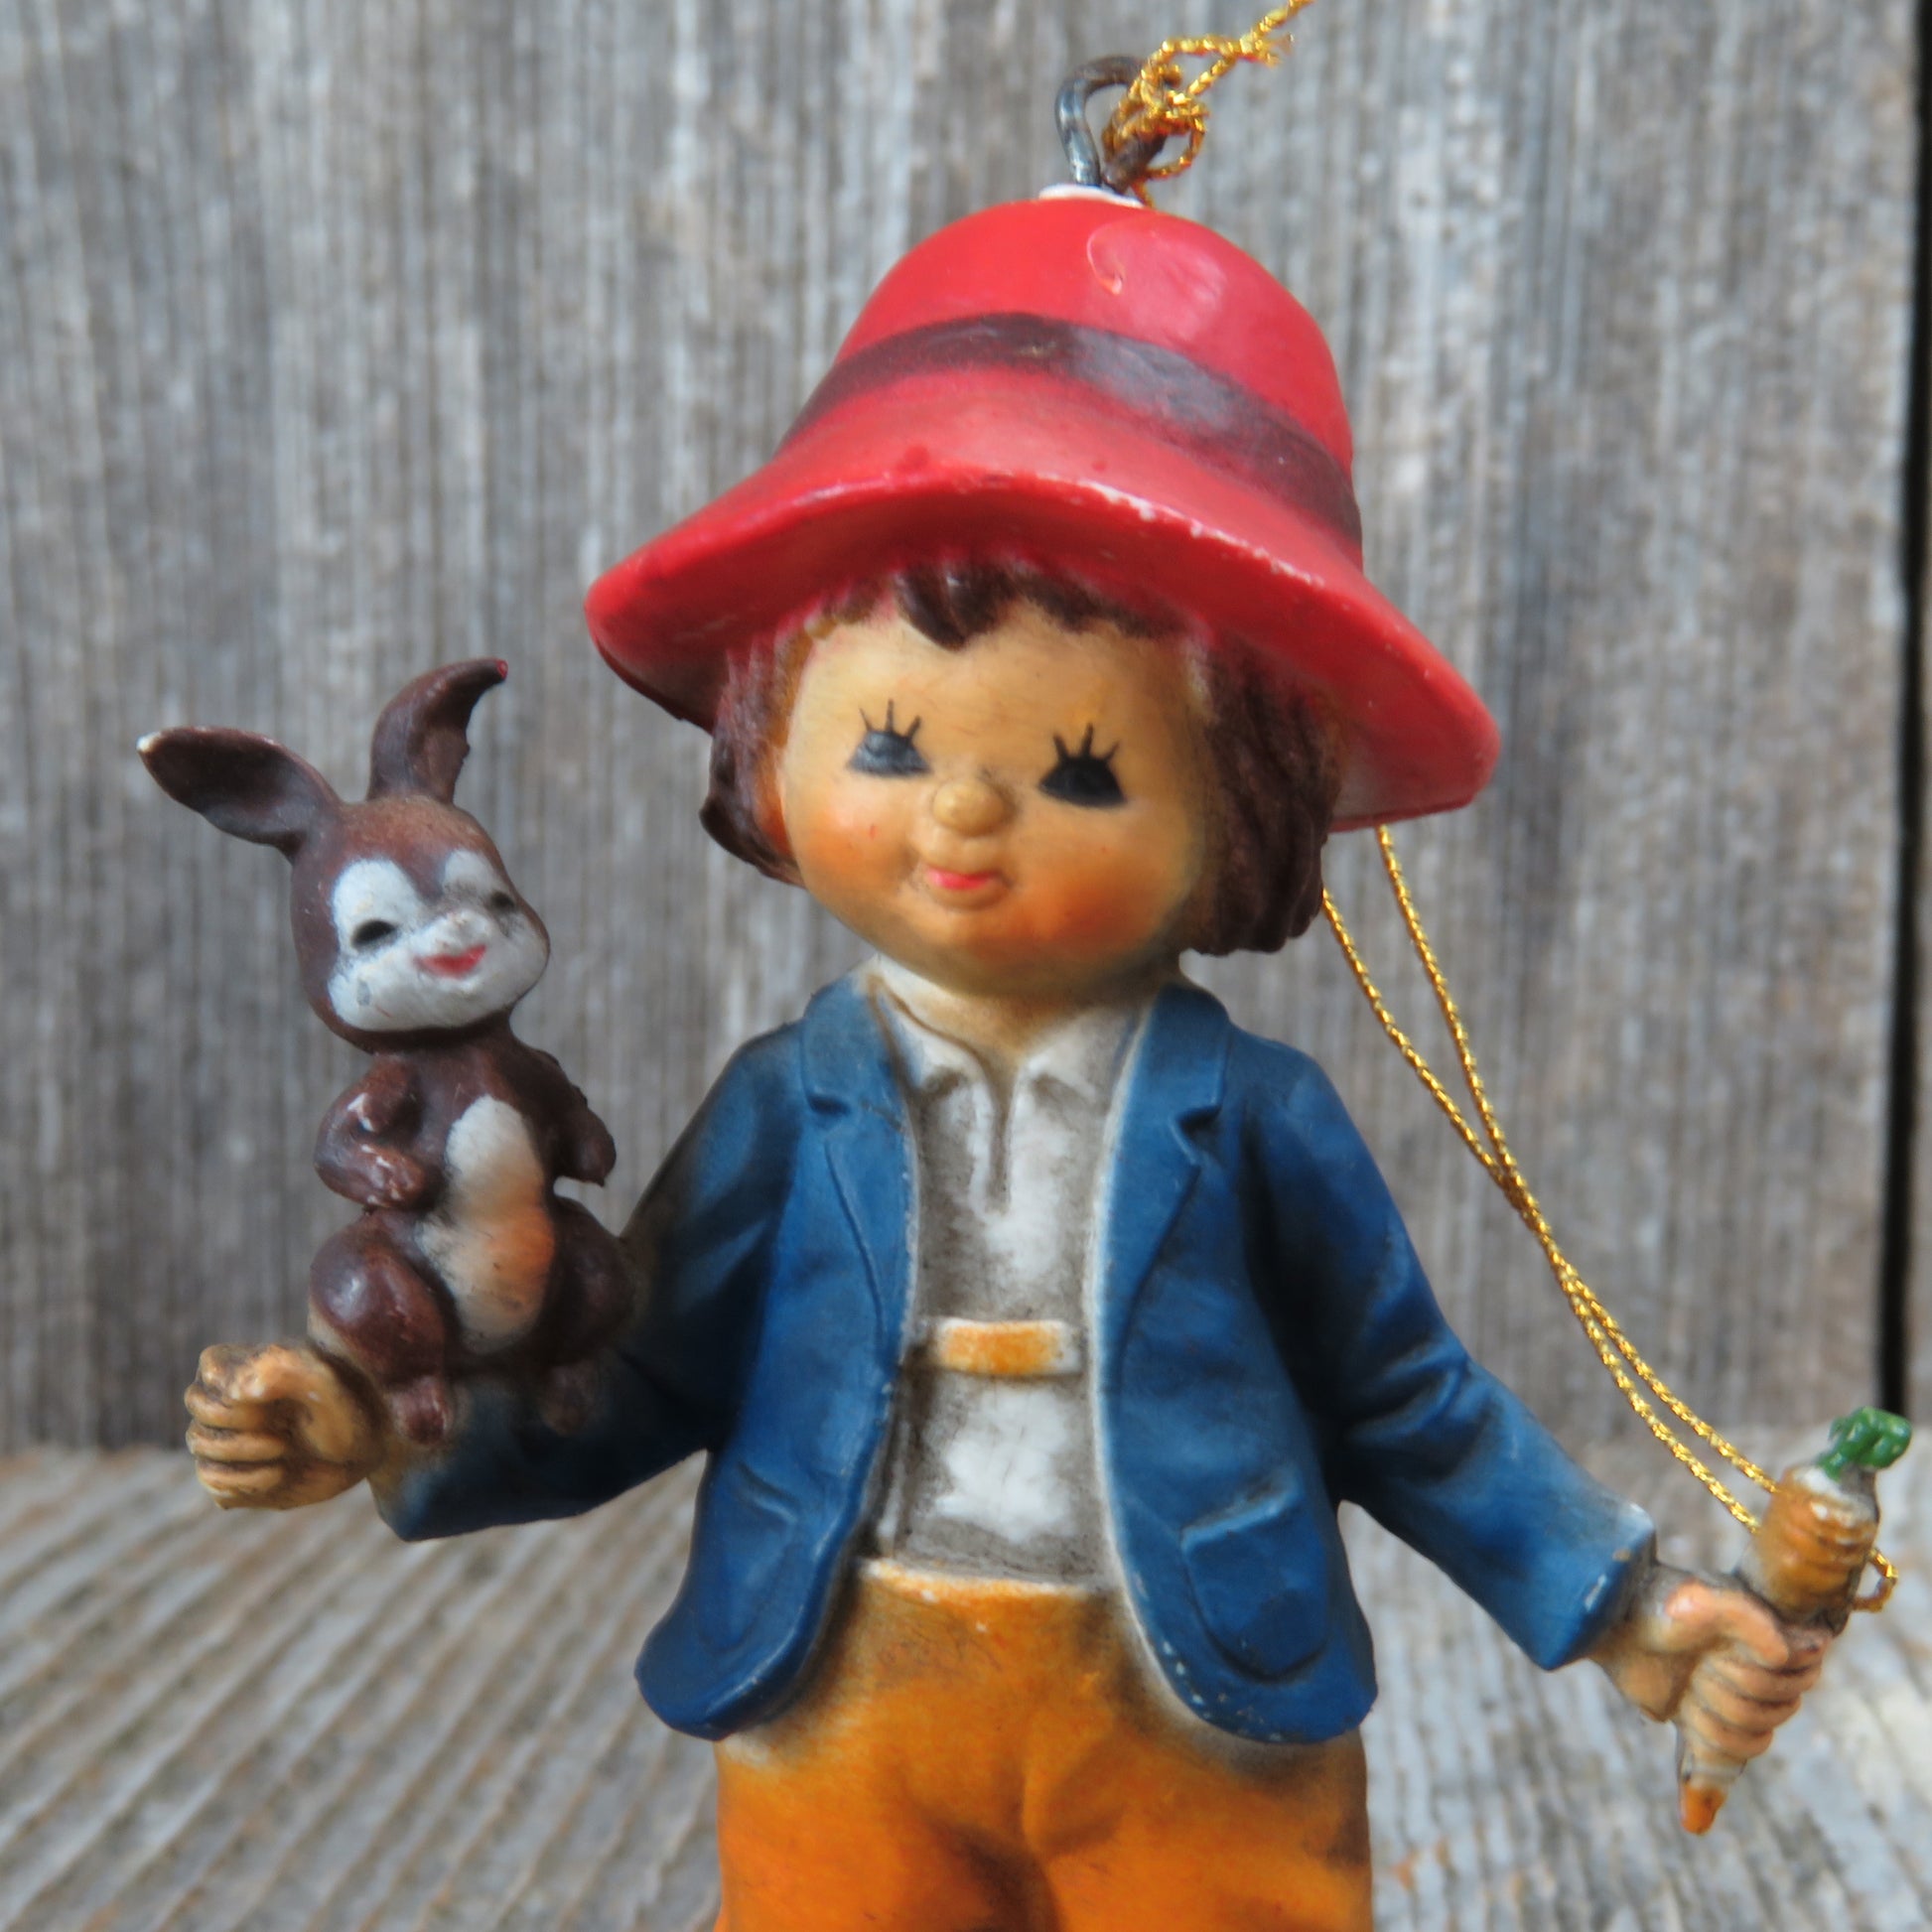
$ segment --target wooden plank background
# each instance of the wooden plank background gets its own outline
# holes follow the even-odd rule
[[[618,687],[584,641],[578,599],[595,571],[735,480],[770,449],[882,270],[937,224],[1058,177],[1047,101],[1070,62],[1251,17],[1215,0],[0,0],[0,1441],[169,1441],[198,1345],[295,1327],[309,1253],[340,1213],[307,1169],[316,1119],[355,1063],[302,1008],[284,935],[281,865],[163,802],[131,753],[143,730],[189,719],[269,729],[348,783],[381,699],[429,662],[487,650],[511,659],[512,684],[483,710],[467,794],[551,925],[558,956],[522,1027],[576,1069],[619,1137],[616,1217],[739,1038],[789,1016],[854,950],[808,903],[708,849],[695,823],[705,746]],[[1322,0],[1285,70],[1230,80],[1202,163],[1167,204],[1213,222],[1282,275],[1328,330],[1354,416],[1372,572],[1484,691],[1509,747],[1497,784],[1470,813],[1405,836],[1413,875],[1526,1162],[1581,1263],[1651,1350],[1722,1420],[1823,1417],[1874,1388],[1901,811],[1898,742],[1909,638],[1901,567],[1916,201],[1915,9],[1901,0]],[[1573,1441],[1614,1430],[1621,1414],[1518,1228],[1392,1056],[1320,936],[1208,973],[1244,1021],[1311,1047],[1332,1069],[1389,1169],[1453,1319]],[[1362,838],[1337,850],[1332,882],[1405,1011],[1425,1012]]]

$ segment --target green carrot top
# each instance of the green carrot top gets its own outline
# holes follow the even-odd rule
[[[1816,1465],[1828,1476],[1837,1480],[1853,1465],[1874,1470],[1886,1469],[1906,1451],[1912,1437],[1911,1424],[1903,1417],[1868,1405],[1835,1421],[1830,1429],[1831,1446]]]

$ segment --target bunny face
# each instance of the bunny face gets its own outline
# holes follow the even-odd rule
[[[340,869],[311,901],[318,913],[301,939],[311,1001],[328,1024],[363,1035],[460,1030],[508,1011],[536,983],[548,961],[548,940],[539,919],[512,887],[496,854],[480,836],[452,847],[412,841],[396,850],[355,850],[365,842],[351,838]]]
[[[372,734],[369,793],[361,803],[344,802],[321,773],[285,748],[259,735],[226,728],[186,727],[152,734],[141,742],[141,758],[164,790],[232,835],[279,849],[293,865],[292,924],[307,997],[324,1024],[371,1051],[403,1035],[451,1033],[505,1015],[539,978],[548,960],[548,937],[534,912],[509,882],[499,855],[480,825],[451,801],[468,751],[467,724],[476,701],[506,674],[499,660],[478,659],[425,673],[388,703]]]

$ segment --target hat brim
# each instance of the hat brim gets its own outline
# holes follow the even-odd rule
[[[675,715],[710,728],[732,645],[778,632],[852,585],[936,557],[995,554],[1062,570],[1132,606],[1177,611],[1211,634],[1240,638],[1321,705],[1341,736],[1345,763],[1336,830],[1453,809],[1477,795],[1497,760],[1499,734],[1479,698],[1429,641],[1372,586],[1335,536],[1246,476],[1222,471],[1090,396],[1022,372],[965,385],[938,372],[851,398],[792,437],[759,472],[597,580],[585,610],[595,643],[616,672]]]

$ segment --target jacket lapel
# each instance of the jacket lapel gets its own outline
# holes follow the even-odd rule
[[[1198,1178],[1201,1156],[1187,1128],[1220,1108],[1231,1023],[1220,1004],[1200,989],[1183,983],[1165,988],[1155,1003],[1125,1097],[1109,1199],[1107,1238],[1100,1289],[1101,1344],[1109,1360],[1124,1337],[1132,1308],[1161,1249]]]
[[[903,1102],[873,1008],[855,975],[824,988],[808,1008],[802,1024],[803,1068],[807,1097],[823,1121],[823,1142],[836,1188],[863,1257],[868,1281],[882,1319],[887,1359],[897,1359],[909,1292],[910,1148]]]

